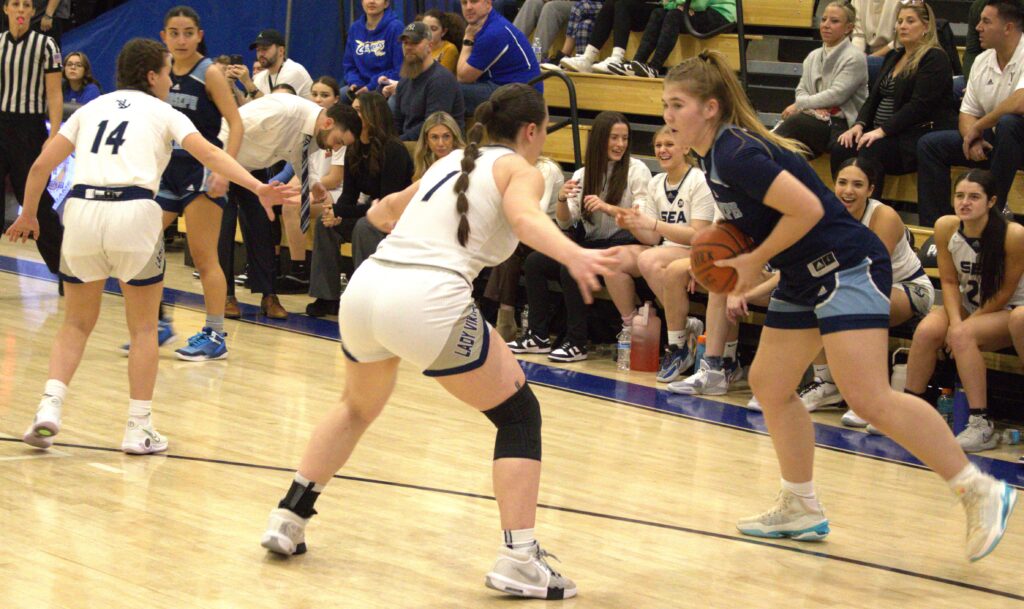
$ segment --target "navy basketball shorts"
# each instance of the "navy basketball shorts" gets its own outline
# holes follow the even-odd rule
[[[483,365],[489,352],[490,328],[472,301],[472,288],[465,278],[455,272],[435,267],[392,263],[371,258],[362,264],[349,283],[340,301],[339,328],[343,352],[349,360],[359,363],[368,363],[398,357],[416,366],[427,376],[447,376],[471,371]]]
[[[180,215],[193,200],[200,195],[205,195],[206,183],[211,172],[200,163],[190,156],[176,156],[172,157],[162,176],[156,200],[164,211]],[[226,197],[215,198],[207,196],[210,200],[223,209],[226,204]]]
[[[883,255],[878,260],[866,257],[856,264],[847,268],[840,268],[833,255],[831,262],[837,267],[817,277],[811,272],[782,272],[779,285],[772,295],[765,322],[765,326],[781,329],[805,329],[818,328],[822,334],[870,328],[888,329],[890,316],[891,266],[889,259]],[[816,260],[812,264],[832,255],[831,253]],[[793,281],[796,274],[798,281]]]

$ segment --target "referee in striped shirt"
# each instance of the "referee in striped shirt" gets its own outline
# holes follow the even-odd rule
[[[4,0],[4,11],[10,29],[0,35],[0,202],[5,178],[9,178],[19,201],[23,201],[25,184],[31,166],[48,140],[45,122],[49,117],[53,135],[57,133],[62,120],[63,100],[61,85],[61,57],[56,43],[48,36],[30,29],[30,22],[35,10],[31,0]],[[60,251],[63,229],[49,193],[44,193],[38,214],[37,247],[50,271],[56,274],[59,269]],[[0,225],[5,220],[0,205]]]

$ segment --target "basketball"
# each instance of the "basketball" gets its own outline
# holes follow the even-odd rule
[[[715,261],[731,258],[751,250],[753,246],[752,239],[730,223],[716,223],[699,231],[694,237],[691,243],[691,271],[698,282],[711,293],[729,293],[734,287],[738,277],[736,271],[729,267],[716,267]]]

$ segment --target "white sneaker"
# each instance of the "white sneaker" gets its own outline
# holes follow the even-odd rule
[[[1017,494],[1016,490],[1004,482],[980,473],[975,480],[961,491],[960,497],[967,514],[967,533],[966,542],[968,559],[973,562],[985,557],[995,549],[1004,534],[1008,519],[1015,505]]]
[[[624,62],[624,58],[620,57],[611,56],[601,61],[591,65],[591,71],[595,73],[606,74],[612,74],[614,73],[611,68],[614,65],[620,65]]]
[[[830,533],[829,523],[820,505],[816,508],[809,505],[808,501],[783,489],[779,494],[775,504],[770,510],[756,516],[740,519],[737,524],[738,530],[747,535],[771,538],[790,538],[800,541],[821,541]]]
[[[485,585],[490,588],[516,596],[552,600],[559,600],[576,597],[577,589],[575,583],[557,572],[546,562],[545,557],[558,558],[535,545],[533,551],[518,551],[503,547],[499,548],[499,555],[492,569],[485,577]]]
[[[763,409],[758,400],[753,394],[750,399],[745,406],[747,409],[759,412],[763,412]]]
[[[670,392],[685,395],[723,395],[729,391],[729,384],[724,370],[710,370],[706,360],[702,359],[698,370],[693,374],[682,380],[671,383],[666,387]]]
[[[559,66],[566,71],[573,72],[588,73],[592,71],[593,61],[583,55],[579,55],[572,57],[564,57],[559,62]]]
[[[150,424],[141,427],[134,419],[128,418],[121,446],[122,451],[128,454],[142,455],[162,452],[167,450],[168,444],[167,438],[163,436]]]
[[[548,62],[544,62],[539,66],[542,71],[560,71],[558,72],[564,71],[561,66],[553,63]]]
[[[53,439],[59,432],[61,424],[62,402],[59,398],[51,396],[44,396],[40,402],[32,424],[23,435],[23,441],[32,446],[42,449],[49,449],[52,445]]]
[[[848,409],[846,413],[842,416],[841,421],[842,425],[855,428],[864,428],[868,426],[867,421],[858,416],[852,409]]]
[[[968,453],[978,452],[995,448],[998,444],[999,438],[995,431],[993,423],[981,416],[975,415],[969,417],[968,425],[958,434],[956,438],[962,449]]]
[[[842,398],[835,383],[822,380],[821,378],[815,377],[812,382],[807,384],[798,391],[799,396],[808,412],[812,412],[819,409],[827,406],[839,404],[842,400]]]
[[[276,508],[270,512],[267,528],[261,539],[261,546],[274,553],[287,556],[304,554],[307,550],[304,538],[304,530],[310,519],[302,518],[290,510],[282,508]]]

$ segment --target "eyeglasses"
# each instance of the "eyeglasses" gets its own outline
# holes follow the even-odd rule
[[[926,5],[925,0],[900,0],[900,4],[903,6],[922,6]]]
[[[71,62],[67,62],[66,64],[65,62],[65,67],[74,68],[80,68],[84,67],[84,63]]]

